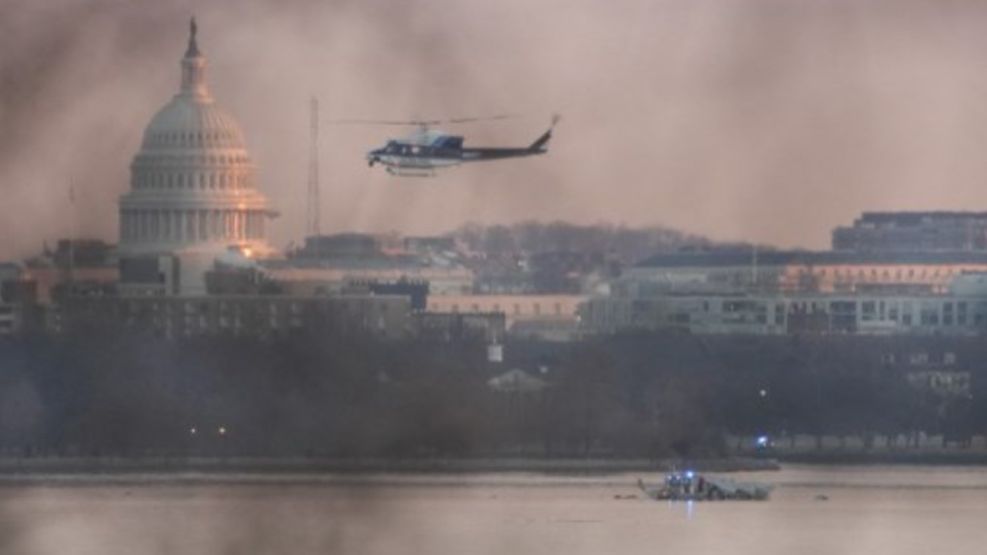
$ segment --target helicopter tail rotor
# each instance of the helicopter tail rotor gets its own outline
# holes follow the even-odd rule
[[[543,153],[547,151],[547,145],[551,138],[555,126],[561,118],[561,116],[557,114],[553,115],[549,129],[544,133],[529,146],[528,150],[534,153]]]

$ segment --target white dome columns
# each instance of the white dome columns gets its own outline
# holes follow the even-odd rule
[[[192,209],[163,209],[159,208],[143,209],[124,209],[121,213],[121,239],[129,243],[141,243],[158,245],[162,248],[181,247],[191,243],[221,242],[225,245],[263,241],[266,235],[265,220],[270,216],[262,210]]]
[[[183,138],[190,133],[180,133],[174,147],[146,149],[136,156],[131,168],[132,192],[121,200],[121,241],[130,244],[147,244],[155,249],[181,247],[196,243],[222,242],[226,245],[262,241],[266,238],[266,219],[271,216],[266,199],[253,188],[255,169],[244,149],[211,145],[196,146],[197,141],[187,141]]]
[[[181,89],[152,119],[145,130],[142,145],[131,165],[131,189],[120,198],[120,241],[121,283],[127,291],[155,294],[200,294],[205,292],[203,274],[210,269],[213,260],[233,248],[262,257],[274,254],[266,239],[266,220],[276,215],[266,197],[255,186],[255,167],[246,149],[243,136],[237,121],[214,103],[205,80],[206,60],[197,46],[195,20],[191,22],[187,51],[181,61]]]

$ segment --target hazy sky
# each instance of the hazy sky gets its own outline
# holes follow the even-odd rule
[[[987,2],[935,0],[392,0],[314,1],[3,0],[0,17],[0,259],[28,254],[48,240],[74,232],[116,240],[117,198],[128,187],[129,167],[147,121],[177,90],[189,15],[198,16],[200,47],[209,60],[209,82],[216,100],[239,119],[260,172],[260,184],[284,215],[274,223],[273,243],[280,248],[303,233],[308,131],[307,98],[320,97],[324,119],[363,117],[406,118],[518,113],[521,119],[459,127],[471,145],[526,145],[544,130],[553,111],[563,115],[549,154],[541,158],[464,166],[435,179],[399,179],[365,166],[364,152],[402,129],[322,126],[323,226],[327,230],[445,231],[465,221],[504,222],[531,219],[669,226],[722,239],[747,239],[787,246],[826,247],[830,229],[864,210],[901,209],[987,210]],[[78,199],[74,208],[68,203],[68,181],[74,181]]]

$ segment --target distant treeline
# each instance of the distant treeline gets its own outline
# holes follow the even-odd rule
[[[9,456],[233,456],[391,457],[472,456],[613,456],[618,457],[715,456],[726,452],[725,435],[799,434],[864,437],[867,441],[885,437],[911,437],[920,432],[940,434],[959,441],[987,430],[986,378],[981,368],[987,349],[980,339],[820,337],[811,338],[705,337],[668,334],[631,334],[571,344],[508,343],[506,364],[490,365],[482,342],[383,341],[338,330],[259,340],[233,337],[198,338],[178,341],[95,327],[72,335],[27,337],[0,341],[0,451]],[[970,395],[943,396],[907,381],[909,353],[949,353],[953,369],[972,372]],[[496,392],[487,385],[489,378],[517,365],[551,384],[541,393]]]
[[[637,228],[608,224],[580,225],[560,221],[545,223],[534,221],[528,221],[510,225],[494,225],[466,224],[450,234],[466,244],[473,251],[486,253],[493,256],[562,251],[587,253],[592,252],[610,253],[619,261],[626,264],[632,263],[657,253],[675,251],[685,248],[727,248],[740,245],[716,243],[704,237],[662,227],[647,227]]]

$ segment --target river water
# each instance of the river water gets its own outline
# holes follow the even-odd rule
[[[450,554],[532,555],[537,554],[755,554],[759,555],[987,553],[987,470],[979,468],[908,467],[822,467],[790,466],[780,471],[735,476],[777,484],[768,502],[659,502],[634,497],[636,474],[581,477],[505,474],[356,477],[346,476],[138,476],[99,478],[57,476],[0,484],[0,552],[4,554],[128,555],[133,554]]]

